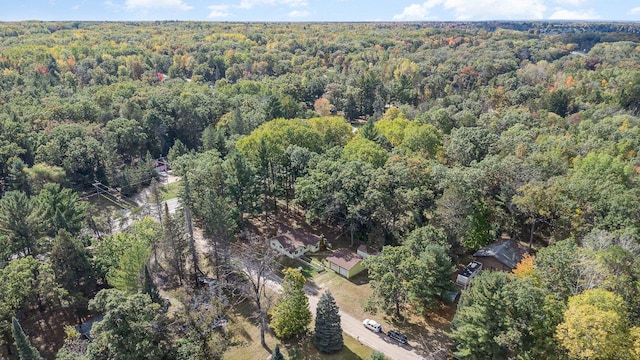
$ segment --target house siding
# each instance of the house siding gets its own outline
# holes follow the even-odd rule
[[[490,257],[475,257],[475,260],[483,264],[483,270],[496,271],[501,271],[510,272],[513,270],[512,269],[498,261],[494,258]]]
[[[365,270],[364,266],[362,261],[357,264],[351,269],[347,272],[347,278],[350,278],[356,275]]]

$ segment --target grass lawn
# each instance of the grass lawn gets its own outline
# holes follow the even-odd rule
[[[400,320],[380,312],[374,315],[364,311],[364,303],[372,292],[366,273],[361,273],[351,279],[347,279],[331,271],[316,276],[313,280],[318,287],[330,290],[341,310],[359,319],[371,318],[379,322],[385,330],[395,329],[407,335],[410,341],[417,344],[417,347],[422,349],[429,353],[441,348],[450,346],[452,342],[448,336],[451,321],[455,313],[456,304],[443,306],[431,313],[427,318],[411,314],[407,314],[405,318]]]
[[[162,186],[159,188],[162,196],[162,202],[178,197],[180,192],[182,188],[182,184],[181,181],[178,181]]]
[[[351,337],[343,333],[345,345],[341,351],[335,354],[327,355],[319,353],[313,344],[313,339],[312,335],[286,341],[276,339],[271,331],[266,332],[266,342],[271,351],[278,343],[282,352],[287,359],[317,359],[348,360],[369,359],[372,350]],[[247,317],[251,313],[251,308],[248,304],[239,306],[236,311],[231,317],[236,335],[233,340],[236,345],[232,347],[224,354],[223,359],[228,360],[266,359],[271,353],[260,345],[260,338],[259,331],[253,320]]]
[[[328,270],[314,278],[313,282],[321,288],[330,290],[340,308],[344,311],[359,319],[364,319],[372,316],[363,310],[364,302],[372,293],[371,289],[365,274],[362,273],[351,279],[347,279],[339,275],[332,271]]]
[[[300,261],[297,261],[286,256],[281,256],[279,260],[280,266],[281,264],[281,269],[279,269],[279,273],[282,277],[281,271],[287,268],[300,268],[302,275],[308,280],[312,279],[312,278],[320,273],[313,267]]]

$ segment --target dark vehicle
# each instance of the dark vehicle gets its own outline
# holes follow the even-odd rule
[[[387,332],[387,336],[390,338],[395,340],[402,344],[407,345],[408,343],[407,337],[404,335],[398,332],[391,330]]]

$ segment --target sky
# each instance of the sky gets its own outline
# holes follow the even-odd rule
[[[0,21],[38,20],[53,21],[69,20],[112,21],[177,20],[219,21],[415,21],[471,21],[494,20],[580,20],[603,21],[640,21],[640,0],[430,0],[424,1],[414,0],[218,0],[1,0]]]

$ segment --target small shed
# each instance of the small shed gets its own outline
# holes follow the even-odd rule
[[[512,271],[521,260],[526,252],[526,248],[522,246],[516,241],[509,238],[503,238],[485,247],[480,249],[473,255],[476,261],[481,263],[483,265],[483,269],[490,270],[506,271],[508,272]]]
[[[370,256],[374,256],[379,254],[378,250],[369,246],[362,244],[357,249],[357,254],[361,256],[365,259],[369,257]]]
[[[325,259],[325,265],[335,272],[347,278],[350,278],[361,272],[365,269],[362,263],[363,257],[346,248],[338,249],[330,256]]]

